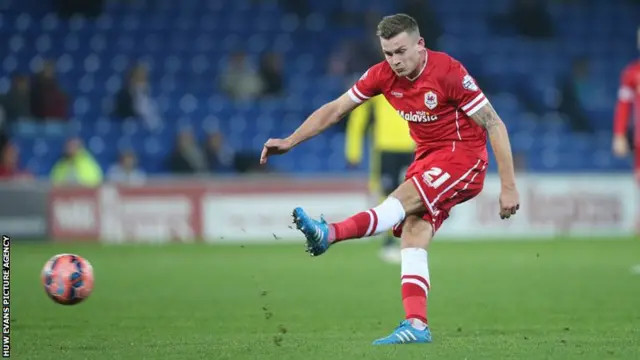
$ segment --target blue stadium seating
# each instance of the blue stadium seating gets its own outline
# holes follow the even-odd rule
[[[368,29],[330,25],[330,12],[341,6],[348,9],[376,9],[386,13],[398,10],[396,2],[379,0],[311,0],[313,15],[304,20],[285,13],[272,1],[233,0],[159,0],[107,1],[103,14],[95,20],[79,18],[68,20],[58,18],[48,3],[37,0],[5,0],[0,3],[0,36],[4,50],[0,57],[0,94],[8,89],[12,72],[30,73],[42,58],[57,58],[60,82],[71,95],[73,117],[68,125],[53,124],[42,128],[28,122],[19,123],[11,132],[21,148],[24,164],[38,174],[46,174],[61,151],[64,138],[71,133],[80,135],[105,169],[115,160],[119,149],[129,147],[137,151],[146,170],[155,173],[164,172],[163,161],[173,145],[176,128],[187,124],[196,129],[200,138],[208,129],[222,130],[235,148],[258,149],[267,137],[284,135],[293,130],[314,108],[344,91],[344,82],[324,76],[327,54],[342,38],[364,36]],[[610,126],[619,73],[625,64],[638,55],[634,44],[639,6],[606,0],[594,0],[587,6],[554,2],[549,8],[560,34],[553,41],[528,41],[514,35],[492,34],[485,19],[506,8],[509,0],[481,1],[450,0],[431,2],[446,31],[442,44],[444,49],[494,82],[498,90],[490,98],[512,131],[514,150],[526,157],[529,171],[615,171],[629,168],[629,161],[614,159],[610,154]],[[246,50],[254,62],[263,51],[273,50],[285,54],[289,94],[282,99],[251,103],[232,103],[214,87],[214,81],[224,65],[227,54],[236,49]],[[572,58],[588,55],[599,90],[593,97],[589,114],[597,131],[594,135],[573,134],[548,104],[556,88],[556,80],[568,71]],[[150,80],[166,121],[162,128],[150,131],[134,121],[119,121],[108,118],[107,106],[120,86],[124,72],[137,59],[146,60],[151,67]],[[344,134],[337,127],[306,144],[286,158],[273,159],[277,169],[298,173],[339,172],[346,168],[343,152]],[[519,95],[532,97],[549,106],[542,115],[529,113]]]

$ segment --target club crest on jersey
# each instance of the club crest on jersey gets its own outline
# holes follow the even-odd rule
[[[463,82],[462,80],[463,87],[467,90],[473,91],[477,91],[478,89],[478,87],[475,82],[471,76],[467,74],[463,78]]]
[[[424,102],[427,108],[431,109],[432,110],[437,107],[438,103],[437,96],[434,92],[430,91],[428,91],[424,96]]]

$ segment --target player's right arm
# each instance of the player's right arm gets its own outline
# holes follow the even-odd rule
[[[626,134],[634,96],[634,89],[632,69],[628,67],[623,72],[621,76],[620,86],[618,92],[618,98],[615,106],[613,135],[613,150],[614,154],[621,157],[626,156],[629,150],[629,146]]]
[[[338,98],[324,105],[310,115],[304,123],[286,139],[290,144],[292,148],[305,141],[317,135],[329,127],[335,124],[358,106],[359,104],[353,101],[346,92]]]
[[[348,94],[343,94],[342,96],[322,106],[311,114],[303,123],[299,128],[294,131],[291,135],[284,139],[269,139],[264,145],[260,160],[260,164],[265,164],[269,156],[284,154],[301,143],[317,135],[329,127],[335,124],[347,114],[360,104],[352,101]]]
[[[272,155],[278,155],[286,153],[294,147],[307,140],[317,135],[329,127],[337,123],[346,115],[368,99],[380,93],[377,74],[379,65],[376,65],[370,69],[358,80],[354,86],[345,93],[336,99],[324,105],[312,113],[291,135],[284,139],[269,139],[265,144],[261,156],[260,163],[265,164],[268,157]]]

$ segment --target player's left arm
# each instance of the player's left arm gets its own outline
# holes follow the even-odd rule
[[[507,128],[491,104],[488,102],[470,116],[473,121],[482,127],[487,131],[491,145],[493,149],[497,164],[502,187],[508,189],[515,189],[515,175],[512,152]]]
[[[501,190],[499,199],[500,207],[500,215],[502,219],[507,219],[519,209],[519,195],[516,186],[515,174],[511,147],[507,128],[490,103],[487,101],[485,105],[481,106],[479,109],[469,116],[474,122],[483,127],[487,131],[496,160],[501,184]]]
[[[503,189],[515,189],[515,179],[513,159],[510,142],[506,126],[500,118],[484,93],[476,83],[476,81],[459,62],[453,62],[449,72],[447,74],[445,85],[448,89],[450,96],[463,112],[476,123],[487,131],[494,152]]]
[[[496,160],[501,183],[500,204],[500,217],[505,219],[516,213],[519,208],[519,197],[516,185],[513,157],[508,133],[505,125],[473,78],[460,63],[454,62],[447,75],[447,80],[445,84],[448,88],[450,96],[464,113],[476,123],[487,131]]]

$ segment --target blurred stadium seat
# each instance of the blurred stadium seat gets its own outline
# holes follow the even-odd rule
[[[201,133],[213,127],[223,131],[233,146],[257,150],[268,136],[279,136],[291,131],[316,107],[345,90],[343,83],[325,77],[326,57],[342,36],[364,36],[366,30],[332,26],[330,22],[331,10],[343,5],[352,10],[372,8],[385,12],[397,11],[395,2],[363,0],[312,0],[311,6],[314,13],[304,20],[280,10],[275,2],[242,0],[106,1],[104,12],[95,20],[79,18],[68,20],[58,18],[48,3],[36,0],[6,0],[1,2],[0,25],[3,53],[0,57],[0,92],[6,92],[13,72],[30,73],[43,58],[56,58],[60,81],[73,99],[71,125],[40,129],[30,123],[21,123],[11,131],[22,151],[22,161],[39,175],[47,173],[61,148],[60,138],[73,131],[83,138],[105,168],[113,161],[119,146],[130,146],[139,151],[143,167],[150,172],[163,172],[162,160],[174,142],[174,129],[185,120]],[[610,154],[610,128],[619,72],[628,61],[637,55],[634,36],[637,23],[638,5],[600,0],[588,8],[563,2],[552,3],[549,8],[560,35],[552,41],[528,41],[509,34],[491,35],[486,19],[504,8],[509,1],[476,1],[451,0],[431,3],[445,27],[442,48],[496,84],[491,99],[512,132],[514,149],[527,158],[527,169],[531,171],[611,171],[629,168],[628,161],[615,159]],[[247,50],[253,62],[266,50],[285,54],[285,66],[289,95],[281,100],[267,100],[258,104],[235,104],[216,92],[214,82],[229,52],[238,49]],[[594,121],[595,134],[573,134],[548,107],[544,115],[531,114],[521,102],[519,94],[540,99],[551,98],[559,76],[569,71],[572,58],[587,55],[602,93],[593,99],[589,114]],[[105,107],[119,88],[127,68],[140,58],[150,64],[150,77],[166,123],[161,130],[148,131],[134,123],[109,119]],[[277,159],[273,164],[282,171],[311,172],[339,172],[345,169],[341,129],[336,128],[292,153],[288,159]],[[319,154],[326,154],[321,162],[310,161]]]

